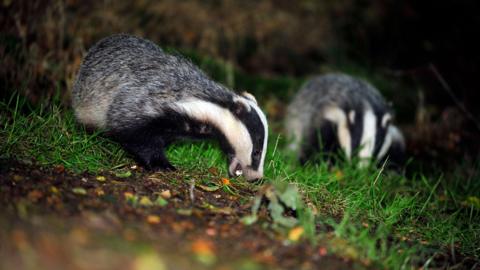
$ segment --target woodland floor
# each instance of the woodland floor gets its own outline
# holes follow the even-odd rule
[[[241,217],[250,213],[251,203],[241,195],[254,196],[250,189],[238,190],[234,196],[223,189],[211,188],[185,181],[182,172],[160,173],[147,173],[138,168],[130,169],[131,175],[95,174],[73,174],[66,172],[62,166],[44,168],[12,162],[2,164],[0,175],[0,202],[2,209],[0,218],[0,259],[0,269],[227,269],[335,269],[368,268],[367,265],[333,255],[320,243],[314,246],[307,242],[292,243],[293,235],[284,235],[262,228],[262,224],[246,225],[239,221]],[[268,222],[266,211],[261,211],[260,217]],[[223,181],[218,176],[219,186]]]

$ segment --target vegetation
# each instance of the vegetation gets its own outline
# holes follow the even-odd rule
[[[313,243],[327,243],[329,249],[339,256],[361,262],[365,265],[374,265],[392,269],[400,269],[421,266],[440,266],[451,259],[450,265],[461,262],[463,257],[479,258],[480,226],[480,164],[469,166],[467,171],[459,167],[457,172],[450,174],[426,175],[418,174],[408,175],[373,167],[362,170],[356,169],[353,165],[340,163],[334,167],[323,164],[311,164],[301,167],[290,154],[283,150],[284,141],[280,133],[272,133],[266,161],[265,182],[280,183],[292,183],[298,186],[307,207],[300,209],[300,220],[306,236]],[[54,100],[48,105],[38,108],[31,108],[24,98],[14,95],[6,102],[0,103],[1,119],[0,135],[2,159],[16,159],[24,162],[52,166],[60,165],[75,173],[88,172],[115,171],[133,163],[116,144],[97,133],[88,133],[75,123],[73,113],[68,109],[58,106]],[[226,175],[225,160],[214,143],[181,143],[171,147],[167,154],[178,168],[190,175],[217,167],[220,175]],[[258,87],[273,85],[285,91],[298,84],[294,79],[261,79]],[[217,79],[225,81],[230,75],[217,72]],[[242,179],[234,181],[233,186],[241,185]],[[245,84],[258,78],[246,78]],[[221,65],[212,64],[217,70]],[[248,188],[256,190],[256,185]]]
[[[477,47],[472,45],[479,23],[475,1],[460,3],[437,3],[436,12],[431,12],[431,4],[419,1],[300,1],[293,6],[285,1],[152,1],[73,1],[53,0],[6,1],[0,4],[0,198],[0,268],[38,269],[32,258],[56,259],[69,249],[88,258],[77,269],[95,269],[98,257],[89,256],[95,248],[86,244],[86,231],[93,227],[92,236],[104,249],[104,262],[117,262],[114,268],[125,268],[125,258],[134,253],[133,269],[166,269],[158,256],[165,241],[167,250],[175,250],[180,243],[192,243],[173,258],[179,263],[190,250],[203,267],[173,265],[179,269],[209,269],[224,255],[224,269],[300,268],[308,269],[327,263],[332,269],[363,268],[409,269],[414,268],[476,268],[480,264],[480,168],[477,112]],[[98,132],[88,132],[76,123],[69,105],[69,91],[86,50],[101,37],[117,32],[126,32],[152,39],[170,52],[184,54],[213,78],[238,91],[247,90],[255,95],[268,115],[271,129],[264,181],[257,184],[226,178],[225,159],[214,142],[179,143],[169,148],[167,155],[179,171],[174,173],[153,175],[136,168],[132,159],[116,144]],[[287,103],[307,76],[330,71],[340,71],[370,80],[395,106],[396,118],[407,138],[410,162],[403,171],[386,171],[384,164],[360,170],[348,163],[299,165],[294,157],[284,149],[282,121]],[[255,259],[253,263],[234,260],[245,253]],[[70,230],[73,241],[64,241],[63,233]],[[59,268],[74,260],[65,257]],[[197,239],[209,234],[209,241]]]

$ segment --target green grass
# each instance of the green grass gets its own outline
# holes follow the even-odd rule
[[[323,163],[301,167],[292,156],[283,150],[285,143],[279,134],[271,134],[265,168],[265,181],[297,183],[305,199],[316,214],[314,218],[308,215],[308,211],[301,212],[300,219],[308,237],[318,243],[325,244],[337,254],[389,269],[402,269],[423,266],[427,268],[435,263],[432,259],[435,254],[444,254],[453,251],[480,258],[480,167],[480,163],[459,165],[457,171],[443,174],[439,172],[428,176],[420,174],[407,177],[401,174],[376,168],[360,170],[349,164],[342,163],[332,168]],[[0,159],[13,159],[45,165],[62,165],[72,172],[111,170],[133,162],[118,145],[97,133],[89,133],[76,124],[71,110],[54,105],[33,108],[23,99],[14,95],[10,100],[0,103]],[[249,89],[259,97],[275,96],[285,101],[301,83],[302,79],[288,78],[274,78],[268,79],[244,74],[208,58],[202,58],[191,53],[190,57],[213,77],[238,89]],[[214,143],[203,142],[199,143],[181,143],[170,147],[167,154],[174,165],[192,174],[213,167],[219,168],[221,174],[226,176],[226,160]]]
[[[314,219],[303,218],[303,225],[309,229],[312,238],[328,244],[330,249],[342,255],[387,268],[396,269],[424,264],[436,253],[445,253],[453,248],[458,252],[479,258],[480,254],[480,209],[467,198],[480,198],[480,166],[470,167],[467,174],[460,166],[458,172],[438,177],[427,177],[420,175],[407,178],[403,175],[374,168],[359,170],[348,164],[341,164],[332,169],[324,164],[301,167],[280,147],[282,138],[275,134],[271,137],[266,165],[266,180],[272,181],[297,183],[308,201],[312,202],[318,213]],[[132,162],[116,144],[97,134],[90,134],[75,124],[72,112],[55,106],[31,110],[21,110],[28,107],[22,99],[16,97],[5,103],[0,103],[1,119],[0,137],[2,158],[10,158],[33,161],[45,165],[62,165],[74,172],[107,170]],[[193,172],[213,167],[219,168],[222,175],[226,175],[225,159],[216,145],[204,142],[179,144],[169,148],[168,155],[173,163],[184,170]],[[314,231],[314,225],[322,229]]]
[[[81,127],[76,125],[72,110],[63,112],[59,106],[53,105],[45,107],[31,108],[24,99],[14,95],[9,101],[0,103],[0,158],[12,158],[29,163],[34,162],[44,165],[61,165],[75,172],[90,171],[97,171],[101,169],[110,169],[129,162],[124,153],[119,147],[98,133],[88,133]]]

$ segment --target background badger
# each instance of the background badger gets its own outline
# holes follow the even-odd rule
[[[247,93],[238,95],[210,79],[193,64],[181,57],[167,54],[155,44],[147,40],[127,35],[114,35],[100,41],[90,49],[83,62],[73,88],[72,103],[78,121],[87,126],[106,130],[108,135],[117,141],[145,167],[154,170],[160,169],[167,170],[174,168],[167,159],[164,152],[165,147],[177,139],[186,138],[212,138],[218,140],[222,149],[226,154],[229,162],[228,171],[231,176],[242,174],[249,180],[261,178],[263,174],[263,168],[267,145],[268,131],[266,117],[258,106],[254,97]]]
[[[399,161],[403,155],[404,147],[404,140],[400,131],[391,124],[392,112],[385,100],[373,86],[366,82],[347,75],[337,74],[329,74],[312,78],[302,87],[288,107],[286,125],[287,132],[292,141],[290,148],[298,153],[300,162],[304,163],[322,150],[326,153],[336,152],[338,148],[342,149],[347,159],[350,160],[357,152],[360,159],[360,166],[366,165],[372,157],[379,160],[388,156],[390,160]]]

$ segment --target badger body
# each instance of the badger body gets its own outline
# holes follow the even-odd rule
[[[289,105],[287,110],[286,129],[288,136],[291,140],[290,149],[297,153],[302,164],[320,153],[327,157],[341,149],[348,161],[357,155],[360,161],[359,166],[365,166],[371,159],[382,160],[388,156],[398,163],[403,155],[404,147],[404,139],[398,128],[391,124],[392,112],[389,106],[378,90],[365,81],[343,74],[328,74],[315,77],[305,83]]]
[[[231,176],[243,174],[248,180],[262,178],[267,144],[268,132],[266,117],[257,104],[255,98],[248,93],[236,94],[220,84],[213,81],[192,63],[180,56],[167,54],[153,42],[133,36],[122,34],[103,38],[89,50],[82,64],[72,91],[72,103],[78,123],[101,130],[118,142],[140,163],[148,169],[157,170],[165,170],[174,169],[164,154],[165,147],[177,140],[186,138],[197,139],[213,139],[218,141],[228,160],[228,171]]]

